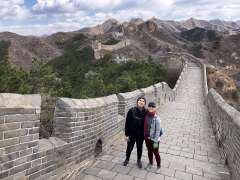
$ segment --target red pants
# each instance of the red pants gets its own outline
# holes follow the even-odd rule
[[[157,166],[160,166],[161,162],[161,160],[159,152],[159,142],[158,144],[158,148],[154,149],[153,147],[154,141],[153,141],[149,139],[145,139],[145,141],[148,152],[149,163],[153,164],[153,154],[155,155],[156,163],[157,161]]]

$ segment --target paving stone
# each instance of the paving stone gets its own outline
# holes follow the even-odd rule
[[[221,159],[218,147],[213,134],[212,129],[211,121],[208,114],[208,110],[204,103],[203,92],[199,89],[202,89],[202,70],[198,67],[192,67],[192,63],[188,69],[187,74],[182,85],[178,91],[178,93],[174,101],[168,102],[162,105],[158,110],[162,120],[162,124],[165,130],[165,134],[161,137],[159,150],[161,158],[161,169],[157,170],[155,159],[154,157],[154,167],[150,170],[142,169],[138,169],[136,165],[136,159],[137,155],[135,146],[127,167],[121,166],[125,158],[126,142],[122,139],[114,143],[108,151],[98,158],[97,162],[92,167],[99,169],[88,170],[89,173],[89,177],[96,178],[95,176],[90,176],[95,174],[98,172],[97,176],[102,180],[109,179],[126,180],[130,179],[139,180],[153,179],[162,180],[213,180],[219,177],[224,177],[219,172],[229,173],[228,169],[224,165]],[[144,166],[148,163],[147,150],[144,143],[143,150],[143,155],[142,159]],[[226,176],[226,180],[228,180],[228,173]]]
[[[114,172],[107,170],[104,169],[100,170],[100,171],[97,176],[102,178],[110,180],[114,178],[115,177],[117,173],[115,172]]]
[[[122,174],[118,174],[114,179],[115,180],[132,180],[135,178],[132,176]]]
[[[182,180],[192,180],[193,175],[189,173],[187,173],[180,171],[177,170],[175,174],[175,177]]]
[[[202,161],[208,161],[208,157],[207,156],[203,156],[195,154],[194,155],[194,159],[196,159]]]
[[[144,178],[147,173],[147,171],[142,169],[132,168],[129,173],[129,175],[141,178]]]
[[[102,169],[94,167],[89,167],[91,168],[86,169],[84,172],[89,175],[97,175],[100,171]]]
[[[163,180],[164,178],[164,176],[163,175],[150,172],[148,173],[147,174],[145,179],[148,180]]]
[[[101,179],[95,176],[89,175],[87,175],[82,178],[81,179],[82,180],[99,180]],[[80,180],[80,179],[79,179],[79,180]]]
[[[189,158],[193,158],[193,154],[191,153],[186,152],[182,151],[180,154],[180,156],[181,156]]]
[[[180,155],[180,151],[169,149],[167,151],[168,154],[176,155],[176,156]]]
[[[96,167],[104,169],[111,170],[115,165],[116,164],[109,161],[99,161],[97,165],[96,166]]]
[[[212,180],[209,178],[200,176],[194,175],[193,176],[193,180]]]
[[[131,169],[131,167],[120,165],[116,165],[112,170],[112,171],[117,172],[123,174],[128,174]]]
[[[103,155],[98,158],[99,159],[106,161],[110,161],[115,157],[111,155]]]
[[[194,167],[188,167],[187,165],[186,170],[186,172],[189,173],[201,176],[203,175],[203,173],[202,169]]]
[[[172,177],[170,177],[166,176],[164,180],[179,180],[179,179]]]
[[[175,162],[171,162],[170,167],[169,165],[169,169],[173,169],[178,170],[185,171],[186,165],[179,163]]]
[[[175,173],[175,170],[167,168],[161,167],[160,169],[155,172],[166,176],[173,177]]]

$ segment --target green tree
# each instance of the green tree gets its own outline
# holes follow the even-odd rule
[[[81,97],[93,98],[94,97],[104,96],[106,93],[105,85],[101,75],[98,73],[92,72],[94,73],[91,73],[87,76],[86,77],[83,85],[81,89]]]
[[[131,76],[127,71],[125,71],[116,79],[116,83],[117,91],[120,92],[127,92],[133,90],[137,88],[137,84],[136,83]]]

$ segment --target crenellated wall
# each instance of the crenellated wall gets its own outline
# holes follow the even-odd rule
[[[30,171],[26,169],[31,169],[34,158],[34,153],[37,153],[39,150],[39,133],[40,117],[41,97],[38,95],[30,95],[8,94],[0,94],[0,173],[0,179],[13,175],[26,170],[26,175]]]
[[[225,159],[227,164],[230,169],[232,177],[232,180],[239,180],[240,178],[240,112],[238,111],[228,104],[225,101],[214,89],[210,89],[210,90],[207,97],[207,103],[209,110],[213,126],[213,130],[215,134],[217,143],[219,144],[220,149],[224,159]]]
[[[231,173],[231,180],[240,180],[240,112],[228,104],[221,96],[218,92],[213,89],[208,90],[207,77],[206,69],[206,65],[203,60],[188,54],[182,54],[186,57],[193,62],[197,64],[201,67],[202,71],[203,79],[203,91],[205,99],[205,104],[207,105],[212,123],[213,127],[213,131],[220,149],[222,157],[225,161],[229,168]]]
[[[55,109],[54,118],[54,136],[47,139],[39,139],[40,114],[41,108],[41,96],[39,95],[0,94],[0,179],[48,179],[53,176],[75,164],[83,161],[100,153],[103,149],[107,148],[107,142],[115,135],[122,131],[124,127],[125,117],[128,110],[132,107],[136,105],[136,101],[138,97],[144,95],[148,101],[156,101],[160,106],[174,100],[187,72],[187,62],[185,64],[174,89],[171,89],[166,83],[162,82],[149,87],[125,93],[121,93],[105,97],[90,99],[80,99],[58,98]]]

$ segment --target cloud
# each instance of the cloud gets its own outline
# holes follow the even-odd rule
[[[57,23],[53,23],[44,25],[40,24],[30,25],[20,26],[22,25],[16,26],[9,26],[1,27],[1,30],[2,32],[7,31],[16,33],[22,35],[31,35],[40,36],[52,34],[60,31],[63,32],[67,32],[77,30],[83,27],[80,23],[72,22],[71,23],[67,22],[59,22]]]
[[[29,11],[24,5],[24,0],[2,0],[0,4],[0,19],[4,20],[13,19],[24,19],[28,17],[29,15]]]
[[[37,2],[32,8],[32,12],[37,14],[54,13],[68,13],[70,12],[74,13],[75,9],[71,0],[37,0]]]
[[[207,20],[212,19],[235,20],[239,20],[240,16],[240,0],[234,0],[223,1],[213,0],[200,0],[196,1],[188,0],[114,0],[37,0],[35,4],[31,7],[26,8],[24,4],[24,0],[3,0],[0,5],[0,19],[10,19],[10,22],[17,21],[16,17],[25,20],[20,23],[15,23],[15,26],[6,26],[3,21],[0,23],[1,31],[7,30],[26,35],[31,34],[39,35],[46,34],[50,34],[54,32],[76,30],[83,27],[92,26],[99,24],[110,18],[115,18],[122,22],[130,20],[132,18],[142,18],[145,20],[154,17],[165,20],[184,20],[193,17],[199,19],[203,19]],[[35,20],[28,21],[33,18]]]

